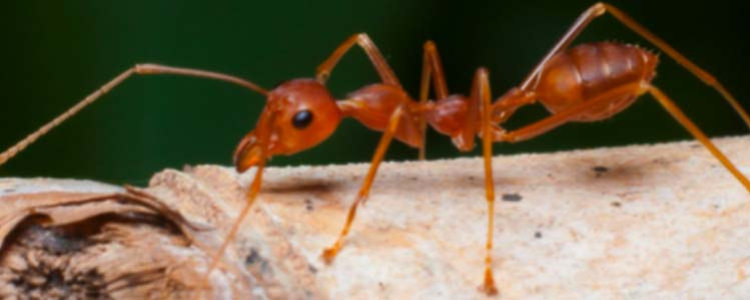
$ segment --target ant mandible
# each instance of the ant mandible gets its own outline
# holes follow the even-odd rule
[[[427,41],[424,46],[422,78],[419,101],[414,101],[404,90],[379,50],[366,34],[356,34],[344,41],[318,69],[316,79],[296,79],[287,81],[268,91],[249,81],[221,73],[149,64],[137,65],[125,71],[77,104],[0,155],[0,166],[6,162],[35,141],[132,75],[167,74],[209,78],[234,83],[266,96],[267,102],[254,130],[243,138],[234,152],[234,164],[240,174],[255,166],[256,173],[247,193],[247,202],[210,264],[207,276],[212,272],[252,206],[260,190],[264,168],[268,159],[275,155],[290,155],[315,146],[330,136],[344,117],[352,117],[371,129],[383,132],[365,179],[349,210],[344,227],[333,245],[323,251],[322,258],[330,264],[340,250],[354,220],[358,206],[366,201],[380,164],[393,138],[419,149],[420,159],[424,158],[424,142],[427,125],[448,136],[461,152],[474,149],[476,135],[482,138],[488,219],[484,279],[480,289],[491,296],[498,293],[492,271],[494,196],[491,147],[493,142],[518,142],[536,137],[568,122],[592,122],[612,117],[632,104],[639,96],[648,93],[713,155],[750,192],[750,182],[666,94],[651,84],[658,60],[656,55],[637,46],[610,42],[588,43],[569,48],[574,39],[596,18],[608,12],[623,24],[653,44],[704,82],[718,90],[750,128],[750,118],[730,93],[713,77],[620,10],[606,3],[596,3],[585,11],[518,87],[514,87],[493,103],[488,82],[488,71],[482,67],[476,71],[469,96],[449,94],[440,59],[434,43]],[[324,85],[330,74],[339,61],[354,45],[360,46],[368,56],[382,81],[357,90],[343,100],[336,100]],[[509,131],[500,126],[520,107],[541,102],[551,115],[537,122]],[[436,99],[428,102],[431,83]]]

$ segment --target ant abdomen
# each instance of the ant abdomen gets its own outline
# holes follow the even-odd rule
[[[605,94],[613,100],[606,102],[602,105],[592,107],[586,112],[572,121],[596,121],[610,117],[628,107],[645,90],[628,88],[620,94],[612,94],[621,86],[629,86],[635,84],[642,84],[645,88],[649,85],[655,74],[655,69],[658,62],[657,56],[646,50],[633,45],[608,42],[583,44],[562,52],[551,58],[539,76],[535,89],[539,101],[552,113],[560,112],[576,104],[589,101]]]

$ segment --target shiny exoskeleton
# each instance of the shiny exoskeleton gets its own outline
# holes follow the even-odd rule
[[[487,70],[481,67],[476,71],[469,95],[449,94],[440,59],[434,43],[429,41],[424,45],[423,68],[419,100],[415,101],[404,89],[378,49],[366,34],[356,34],[344,41],[318,69],[316,78],[289,80],[268,91],[246,80],[221,73],[148,64],[138,65],[126,71],[64,113],[0,155],[0,166],[46,133],[134,74],[171,74],[210,78],[237,84],[266,96],[267,103],[254,130],[244,137],[234,152],[235,167],[240,173],[256,166],[256,175],[247,192],[247,203],[211,262],[207,275],[215,268],[260,191],[263,171],[267,161],[274,155],[290,155],[315,146],[329,137],[345,117],[354,118],[370,129],[384,132],[375,153],[370,168],[346,218],[346,222],[335,243],[323,252],[323,259],[330,263],[342,247],[360,204],[367,199],[378,168],[393,138],[420,150],[420,157],[424,158],[424,137],[428,126],[449,137],[460,151],[473,150],[477,136],[482,140],[488,220],[484,280],[481,289],[489,295],[498,293],[492,273],[492,256],[494,213],[494,192],[491,144],[495,142],[517,142],[533,138],[568,122],[590,122],[609,118],[624,110],[643,94],[648,93],[719,160],[728,171],[750,192],[750,182],[677,106],[667,95],[652,85],[659,59],[655,54],[633,45],[606,42],[585,44],[570,47],[571,43],[592,20],[608,12],[626,26],[636,32],[721,94],[750,127],[750,118],[730,93],[711,75],[693,63],[617,8],[605,3],[596,3],[584,12],[562,38],[534,68],[521,84],[509,90],[495,101],[491,101]],[[349,94],[345,99],[337,100],[324,85],[336,63],[355,45],[361,46],[370,59],[383,82],[366,86]],[[543,105],[551,114],[546,118],[514,130],[506,130],[502,126],[518,108],[536,103]],[[429,102],[431,85],[435,99]]]

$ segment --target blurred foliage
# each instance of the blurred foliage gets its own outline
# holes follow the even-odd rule
[[[237,75],[269,87],[289,78],[313,76],[315,68],[347,35],[367,31],[384,53],[410,94],[417,95],[423,41],[434,39],[443,58],[451,92],[467,93],[474,70],[481,65],[490,68],[493,93],[498,96],[518,83],[592,1],[395,1],[219,1],[54,1],[28,0],[3,2],[0,18],[4,38],[2,84],[3,99],[0,103],[0,147],[8,147],[135,63],[150,62],[214,70]],[[261,96],[226,83],[173,76],[134,77],[1,168],[1,176],[79,177],[119,183],[145,184],[151,174],[164,168],[180,168],[183,164],[231,164],[231,153],[240,137],[252,128],[265,100]],[[750,87],[743,82],[748,65],[747,11],[723,1],[683,3],[678,7],[664,1],[619,1],[614,3],[719,78],[748,107]],[[689,135],[647,96],[624,113],[604,122],[567,125],[530,142],[495,145],[496,153],[538,152],[689,139]],[[748,131],[719,95],[663,55],[656,84],[675,99],[710,136],[741,135]],[[290,157],[275,157],[271,165],[327,164],[369,161],[380,135],[348,119],[331,139],[316,148]],[[338,97],[378,79],[363,53],[357,49],[343,59],[328,85]],[[654,48],[608,16],[596,20],[577,42],[604,40],[624,41]],[[445,136],[429,133],[428,158],[446,158],[473,154],[459,154]],[[539,107],[523,109],[507,126],[511,128],[537,120],[547,114]],[[395,160],[414,159],[417,151],[395,144],[387,158]]]

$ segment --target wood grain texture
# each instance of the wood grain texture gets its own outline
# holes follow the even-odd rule
[[[207,282],[202,281],[208,262],[243,205],[245,187],[252,178],[218,166],[199,166],[182,171],[166,170],[154,176],[146,189],[116,187],[88,181],[0,178],[0,293],[3,299],[486,299],[476,288],[481,281],[486,218],[481,158],[383,164],[371,197],[361,210],[343,249],[332,266],[326,265],[318,258],[322,249],[334,241],[368,165],[269,168],[260,198],[220,265]],[[496,157],[493,163],[497,193],[494,271],[503,299],[749,299],[750,291],[750,194],[704,149],[692,141],[649,146],[637,146],[544,154]],[[716,139],[717,143],[745,174],[750,173],[750,137]]]

